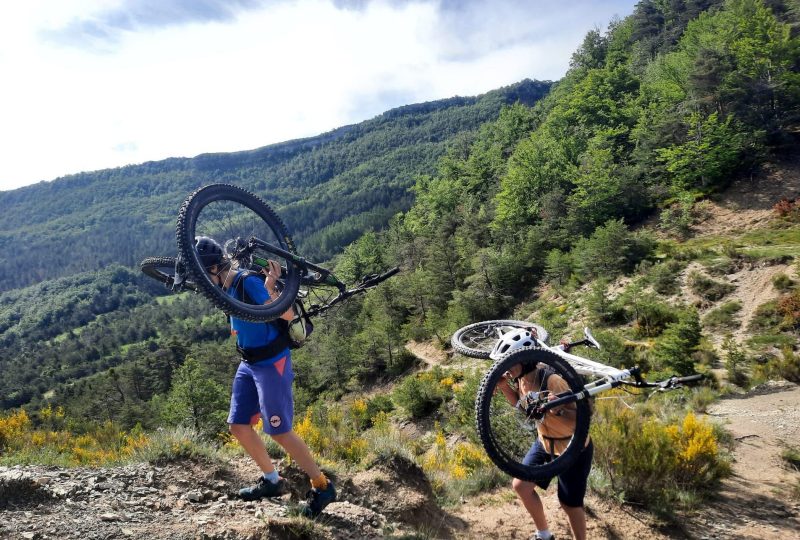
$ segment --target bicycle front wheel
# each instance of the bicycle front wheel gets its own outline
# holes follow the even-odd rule
[[[451,338],[451,345],[456,352],[468,357],[484,359],[489,358],[491,351],[502,334],[514,329],[521,328],[536,330],[537,336],[540,340],[546,343],[549,337],[547,332],[543,327],[529,322],[516,320],[492,320],[475,323],[465,326],[456,331]]]
[[[141,271],[146,275],[164,284],[168,288],[172,289],[175,283],[176,269],[177,258],[173,257],[147,257],[140,264]],[[185,289],[197,291],[197,284],[191,279],[185,279],[180,285]]]
[[[505,355],[494,363],[482,380],[476,400],[476,420],[479,437],[490,459],[503,471],[515,478],[530,481],[550,478],[559,474],[569,467],[584,448],[587,440],[590,420],[590,408],[585,398],[569,404],[543,412],[540,407],[547,403],[550,392],[558,395],[577,394],[583,387],[580,377],[566,361],[551,351],[535,348],[524,348]],[[525,459],[537,441],[543,444],[547,459],[533,463]]]
[[[221,184],[213,184],[201,188],[190,195],[181,206],[176,226],[177,241],[181,259],[185,263],[198,287],[199,292],[227,314],[249,321],[269,321],[277,318],[290,308],[297,296],[301,273],[292,258],[296,250],[286,227],[274,210],[256,195],[237,186]],[[224,255],[223,271],[218,276],[228,288],[232,284],[237,272],[251,268],[256,261],[275,260],[283,269],[278,295],[265,304],[259,305],[238,299],[213,282],[195,247],[196,237],[205,236],[215,239],[222,246]]]

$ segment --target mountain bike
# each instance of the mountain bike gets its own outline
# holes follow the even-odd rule
[[[278,318],[299,300],[303,314],[307,317],[320,315],[353,296],[367,291],[399,272],[399,268],[393,268],[383,273],[366,275],[350,287],[334,275],[332,271],[309,261],[297,254],[294,243],[285,225],[275,211],[255,194],[237,186],[222,184],[213,184],[202,187],[189,195],[180,208],[176,225],[176,234],[179,253],[177,257],[148,257],[139,265],[145,274],[163,283],[171,290],[177,292],[188,290],[199,292],[225,313],[249,321],[269,321]],[[244,271],[265,277],[263,270],[269,267],[269,260],[277,262],[282,269],[278,282],[278,294],[264,305],[254,304],[235,298],[214,283],[205,268],[195,247],[195,237],[207,236],[215,239],[223,248],[224,269],[220,277],[225,281],[228,273]]]
[[[553,346],[547,344],[547,333],[541,334],[540,326],[522,321],[502,320],[476,323],[462,328],[453,335],[452,344],[454,349],[465,356],[495,360],[481,381],[476,399],[476,425],[481,442],[489,457],[500,469],[515,478],[530,481],[556,476],[569,467],[586,445],[591,417],[590,398],[608,390],[622,386],[641,390],[664,391],[676,389],[687,383],[700,381],[704,375],[676,376],[657,382],[643,380],[640,368],[619,369],[567,352],[574,347],[583,346],[600,349],[600,345],[587,327],[582,340]],[[541,435],[540,430],[550,419],[559,416],[575,420],[571,436],[559,438],[560,453],[553,450],[556,442],[549,440],[550,461],[537,465],[524,464],[524,457]],[[520,396],[520,376],[542,377],[536,391],[529,391]],[[568,389],[557,393],[548,391],[548,382],[554,374],[565,382]],[[503,390],[507,384],[518,399],[513,405]]]

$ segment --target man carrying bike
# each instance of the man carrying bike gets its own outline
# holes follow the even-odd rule
[[[285,326],[274,322],[251,322],[231,317],[231,331],[237,340],[237,349],[243,355],[233,382],[230,412],[228,418],[229,430],[263,472],[255,485],[241,489],[238,493],[244,501],[280,495],[285,481],[279,476],[263,443],[253,427],[261,416],[265,433],[272,437],[310,477],[312,487],[302,511],[307,517],[316,517],[331,502],[336,499],[335,487],[319,468],[306,444],[292,429],[294,407],[292,389],[293,373],[289,348],[283,334]],[[197,237],[195,246],[200,259],[214,283],[232,297],[248,303],[267,304],[278,295],[276,286],[280,271],[279,265],[270,259],[264,282],[255,274],[235,269],[225,258],[220,244],[208,237]],[[295,316],[291,308],[281,318],[290,322]]]
[[[586,524],[583,503],[592,462],[593,446],[588,437],[586,445],[575,461],[564,471],[558,475],[558,497],[561,506],[567,516],[575,540],[584,540],[586,536]],[[548,410],[538,424],[538,437],[523,460],[524,465],[538,465],[550,461],[552,457],[565,451],[575,430],[576,410],[574,403]],[[518,405],[520,399],[532,392],[548,392],[548,399],[553,400],[561,392],[569,391],[569,386],[565,380],[541,363],[526,370],[522,364],[515,364],[498,384],[498,388],[513,407]],[[546,489],[551,481],[550,477],[530,482],[514,478],[511,485],[533,520],[537,530],[532,539],[537,540],[554,540],[550,531],[542,502],[535,488]],[[508,381],[516,381],[516,390]],[[566,346],[562,340],[562,349]]]

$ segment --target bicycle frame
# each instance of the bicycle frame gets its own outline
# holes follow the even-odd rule
[[[534,338],[540,347],[556,354],[563,358],[581,375],[589,375],[602,376],[603,378],[585,385],[581,392],[560,394],[558,398],[543,405],[542,410],[544,411],[579,400],[588,398],[621,385],[631,377],[638,377],[640,372],[639,367],[623,370],[617,369],[598,362],[568,353],[558,347],[550,347],[537,338]]]
[[[399,268],[394,268],[381,275],[366,276],[358,286],[350,289],[329,270],[316,264],[309,262],[304,258],[252,236],[242,251],[235,254],[232,258],[238,258],[244,255],[249,256],[255,248],[259,248],[284,258],[302,269],[304,274],[301,278],[301,285],[326,285],[334,287],[338,290],[338,295],[331,299],[327,300],[321,305],[311,305],[305,311],[305,315],[309,317],[319,315],[337,304],[385,280],[399,272]],[[252,262],[264,268],[268,267],[269,261],[259,257],[252,257]]]
[[[317,273],[319,277],[313,280],[313,284],[322,284],[336,287],[343,294],[346,290],[346,285],[333,275],[331,271],[308,261],[304,258],[278,247],[263,241],[255,237],[251,237],[248,241],[245,249],[243,253],[250,253],[254,248],[258,247],[284,258],[306,271],[306,279],[310,270]],[[267,267],[269,263],[267,260],[258,257],[254,257],[252,261],[262,267]],[[237,254],[234,258],[238,258],[241,254]]]
[[[557,395],[557,399],[540,404],[540,410],[544,412],[557,407],[592,397],[598,394],[623,385],[628,385],[638,388],[657,388],[665,390],[681,382],[685,382],[702,379],[702,375],[695,375],[684,377],[673,377],[659,383],[653,383],[643,380],[641,376],[641,370],[638,366],[622,370],[585,358],[567,352],[558,346],[551,347],[538,338],[533,338],[540,348],[545,349],[565,359],[575,370],[579,375],[589,375],[603,377],[600,379],[586,384],[580,392],[565,392]],[[566,348],[581,344],[597,344],[586,329],[587,339],[574,343],[567,344]],[[632,377],[635,382],[628,382]]]

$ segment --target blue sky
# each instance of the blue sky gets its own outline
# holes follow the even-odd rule
[[[30,0],[4,6],[0,22],[0,146],[0,191],[73,173],[178,156],[249,149],[299,137],[311,136],[345,125],[365,120],[395,106],[461,95],[474,95],[527,78],[558,80],[567,70],[570,56],[591,28],[605,28],[613,16],[625,17],[631,13],[636,1],[466,0]]]

